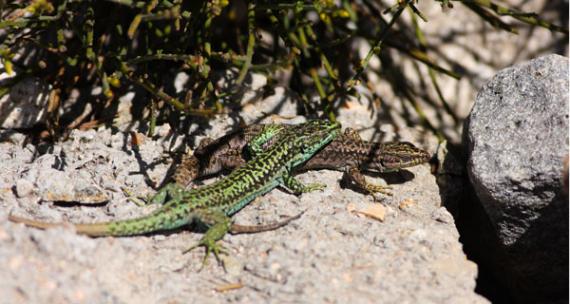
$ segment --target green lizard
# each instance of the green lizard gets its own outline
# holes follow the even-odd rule
[[[326,186],[319,183],[304,185],[291,176],[291,171],[310,158],[320,149],[340,134],[340,123],[317,120],[286,128],[270,124],[250,142],[250,150],[254,156],[252,160],[222,179],[210,185],[189,191],[185,191],[176,184],[170,184],[160,190],[154,198],[152,202],[164,204],[160,208],[148,215],[132,219],[90,224],[73,224],[78,233],[93,236],[127,236],[174,229],[197,223],[209,227],[201,240],[185,252],[201,246],[206,248],[203,264],[212,252],[219,262],[219,255],[223,248],[217,243],[231,228],[230,217],[257,197],[280,185],[284,185],[294,193],[298,194],[324,188]],[[9,219],[14,222],[21,222],[29,226],[45,228],[55,225],[22,218],[10,215]],[[274,143],[266,148],[262,147],[269,139]],[[261,231],[244,229],[244,233]]]
[[[348,128],[340,135],[318,152],[310,159],[296,169],[301,171],[319,169],[328,169],[344,171],[346,177],[361,189],[371,193],[379,192],[388,195],[392,194],[387,191],[390,187],[368,183],[361,171],[381,173],[400,170],[427,162],[430,158],[430,154],[408,142],[397,142],[379,143],[364,141],[355,130]],[[208,138],[203,139],[191,155],[183,156],[181,163],[174,172],[172,179],[180,185],[187,186],[192,180],[217,173],[223,170],[230,170],[242,166],[250,156],[244,148],[249,141],[260,133],[267,125],[249,125],[235,132],[229,133],[215,140]]]

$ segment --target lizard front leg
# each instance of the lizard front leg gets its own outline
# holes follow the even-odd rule
[[[284,173],[282,178],[283,180],[283,185],[286,187],[292,192],[297,195],[304,193],[311,192],[317,190],[322,190],[327,187],[326,186],[325,184],[319,183],[313,183],[305,185],[292,176],[288,173]]]
[[[365,176],[361,173],[359,169],[355,167],[346,169],[345,176],[349,178],[353,182],[361,189],[373,194],[376,193],[381,193],[388,196],[392,196],[392,194],[389,190],[393,187],[373,184],[367,182]]]
[[[376,193],[381,193],[390,196],[393,194],[389,191],[392,187],[373,184],[367,182],[365,176],[360,172],[359,168],[355,167],[349,167],[345,172],[345,176],[357,185],[361,189],[373,194]],[[351,128],[346,128],[344,134],[347,137],[351,139],[355,142],[360,145],[363,141],[357,131]]]

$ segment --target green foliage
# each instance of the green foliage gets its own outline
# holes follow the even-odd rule
[[[437,85],[435,74],[439,73],[458,78],[459,74],[439,66],[428,54],[428,47],[415,17],[425,19],[412,1],[397,0],[392,7],[384,8],[377,2],[340,0],[298,1],[205,1],[159,0],[147,1],[113,0],[102,1],[32,0],[1,4],[0,39],[0,56],[6,72],[11,73],[13,68],[21,74],[41,77],[52,85],[50,108],[57,109],[75,87],[103,87],[101,97],[91,101],[94,111],[86,119],[107,121],[103,113],[117,108],[118,97],[132,83],[147,90],[154,97],[137,100],[151,111],[150,120],[163,119],[168,111],[183,112],[188,116],[206,116],[234,108],[240,97],[249,72],[254,71],[267,74],[270,86],[275,82],[275,72],[284,70],[292,72],[288,86],[297,94],[307,112],[324,111],[331,119],[347,96],[356,96],[355,85],[362,81],[372,55],[384,56],[386,48],[392,48],[429,67],[431,80],[444,104],[444,110],[452,114]],[[473,11],[494,27],[516,33],[516,29],[503,18],[514,18],[525,23],[567,33],[564,29],[538,19],[535,14],[524,13],[483,0],[463,1],[440,0],[438,5],[449,9],[458,3]],[[190,76],[187,94],[173,97],[173,75],[180,71],[186,71]],[[218,89],[219,71],[235,69],[236,77],[229,89]],[[350,45],[356,39],[366,39],[372,47],[368,55],[361,59]],[[406,8],[412,17],[413,26],[407,26],[400,19]],[[77,127],[76,121],[51,124],[56,128]],[[415,108],[430,128],[420,107]]]

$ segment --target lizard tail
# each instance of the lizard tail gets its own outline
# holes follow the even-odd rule
[[[128,236],[139,235],[158,231],[178,228],[189,223],[188,217],[178,215],[175,219],[170,212],[166,212],[158,211],[138,218],[122,220],[110,222],[106,222],[87,224],[71,224],[75,229],[77,233],[95,237],[102,236]],[[22,223],[28,226],[40,229],[45,229],[64,225],[67,223],[49,223],[33,220],[12,215],[9,215],[9,220],[18,223]]]
[[[77,233],[92,236],[106,236],[111,234],[108,223],[97,223],[93,224],[71,224],[75,229]],[[41,229],[45,229],[57,227],[66,225],[68,223],[50,223],[38,221],[17,216],[10,214],[8,218],[11,221],[17,223],[21,223],[27,226],[36,228]]]

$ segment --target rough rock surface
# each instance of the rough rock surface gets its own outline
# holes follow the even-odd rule
[[[476,195],[491,222],[493,231],[486,232],[497,235],[498,246],[495,250],[486,250],[488,256],[499,266],[495,270],[506,284],[512,288],[511,292],[522,302],[532,302],[543,300],[567,299],[568,291],[568,197],[563,188],[564,163],[569,154],[568,141],[569,116],[568,111],[569,86],[568,59],[557,55],[549,55],[500,71],[480,92],[465,127],[466,145],[468,156],[467,170]]]
[[[367,303],[380,301],[387,303],[487,303],[485,299],[474,293],[477,267],[465,257],[453,219],[441,205],[435,179],[426,164],[395,174],[382,175],[393,187],[394,196],[377,202],[370,196],[340,186],[341,173],[327,170],[306,172],[299,177],[304,183],[317,180],[328,185],[324,191],[310,193],[297,197],[277,189],[257,199],[234,217],[237,223],[254,225],[269,222],[307,210],[300,219],[276,231],[249,235],[226,236],[223,241],[230,254],[226,259],[227,273],[212,260],[200,273],[203,250],[196,250],[186,254],[181,253],[201,238],[202,234],[184,230],[172,233],[124,238],[92,238],[76,235],[71,227],[60,227],[43,231],[8,222],[6,218],[9,212],[48,221],[91,222],[131,217],[150,212],[155,206],[137,206],[125,198],[122,187],[140,196],[154,192],[148,184],[159,184],[166,173],[171,157],[164,157],[165,151],[175,149],[179,142],[164,125],[153,140],[139,135],[140,147],[133,149],[131,134],[119,132],[113,134],[107,129],[73,132],[69,140],[57,145],[40,156],[34,157],[35,147],[28,145],[22,148],[23,135],[14,134],[9,141],[0,143],[0,158],[3,168],[0,172],[0,293],[16,302],[42,303],[51,302],[93,303],[110,302],[130,303],[303,302],[348,302]],[[26,179],[28,172],[48,167],[41,159],[55,163],[58,158],[64,157],[63,165],[54,167],[66,175],[79,170],[92,177],[73,181],[103,191],[110,200],[107,204],[87,205],[41,201],[35,179]],[[288,113],[292,109],[278,97],[261,104],[254,110],[274,114],[276,107]],[[364,110],[360,116],[349,110],[339,116],[345,127],[358,127],[348,121],[358,118],[364,126],[372,120]],[[206,133],[210,136],[219,136],[228,128],[228,118],[220,117]],[[398,138],[418,143],[421,133],[410,129],[402,129]],[[374,219],[360,214],[380,210],[383,215]],[[262,118],[251,113],[244,113],[247,122]],[[370,128],[363,136],[373,135]],[[261,121],[274,121],[271,116]]]

